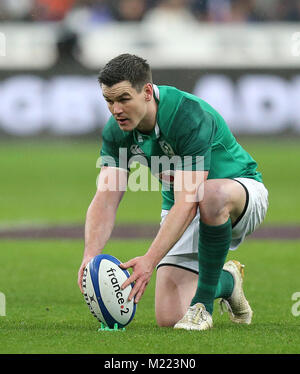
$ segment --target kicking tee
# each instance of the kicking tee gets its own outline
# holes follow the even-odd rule
[[[174,202],[173,182],[175,170],[203,170],[208,171],[208,179],[233,178],[241,177],[254,179],[262,183],[261,173],[257,171],[257,163],[243,148],[236,140],[222,116],[206,102],[196,96],[169,86],[154,86],[154,97],[158,105],[156,126],[150,134],[144,134],[135,129],[129,132],[122,131],[112,115],[102,131],[101,166],[111,166],[125,169],[129,171],[133,161],[137,161],[149,168],[152,174],[158,178],[162,185],[162,209],[170,210]]]

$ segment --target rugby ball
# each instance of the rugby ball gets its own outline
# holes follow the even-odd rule
[[[120,286],[125,282],[130,275],[128,271],[124,270],[119,267],[120,261],[116,258],[107,254],[101,254],[94,257],[86,266],[83,275],[82,286],[84,293],[84,298],[92,314],[101,322],[110,328],[114,328],[116,323],[119,329],[129,324],[132,320],[136,311],[136,305],[133,299],[129,302],[128,297],[134,284],[129,285],[123,291]]]

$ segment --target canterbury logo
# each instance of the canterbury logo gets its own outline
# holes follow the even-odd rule
[[[135,155],[142,154],[144,154],[143,150],[137,145],[132,145],[130,148],[130,152]]]

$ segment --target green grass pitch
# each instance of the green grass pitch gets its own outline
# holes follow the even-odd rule
[[[83,221],[87,207],[91,200],[96,188],[96,179],[100,169],[95,168],[99,153],[100,142],[75,142],[70,141],[48,142],[29,142],[12,142],[0,143],[1,190],[0,197],[0,226],[27,225],[33,224],[38,225],[56,223],[78,223]],[[298,138],[290,139],[248,140],[242,139],[241,144],[248,150],[258,163],[259,169],[263,174],[264,181],[269,191],[270,206],[265,224],[300,224],[300,195],[298,189],[300,182],[299,163],[300,151]],[[117,223],[158,222],[160,214],[160,206],[161,200],[159,192],[134,192],[128,191],[119,208],[117,219]],[[136,208],[143,206],[142,210]]]
[[[300,282],[298,274],[298,266],[300,259],[300,242],[249,241],[229,256],[246,263],[245,291],[254,311],[253,323],[249,326],[236,325],[231,322],[227,314],[220,315],[217,301],[215,304],[213,329],[203,332],[176,331],[171,328],[160,328],[155,325],[154,296],[155,274],[138,306],[134,320],[126,327],[125,331],[110,332],[104,331],[98,333],[99,323],[90,313],[76,284],[77,268],[81,259],[82,241],[50,241],[2,241],[0,256],[1,270],[0,277],[1,291],[6,294],[7,310],[7,317],[0,317],[0,353],[16,353],[85,354],[89,353],[106,354],[177,354],[246,353],[299,353],[300,339],[300,330],[299,317],[293,316],[291,309],[294,302],[291,298],[293,293],[300,290]],[[134,256],[147,248],[149,241],[112,241],[107,248],[108,252],[113,254],[123,260],[129,255]]]
[[[300,339],[300,318],[292,314],[293,294],[300,291],[299,269],[300,251],[300,241],[248,240],[235,252],[230,252],[229,256],[246,264],[245,291],[254,311],[253,323],[249,326],[234,325],[225,314],[220,316],[217,303],[214,312],[214,328],[203,333],[180,331],[156,326],[154,311],[154,295],[155,273],[138,307],[135,318],[122,332],[98,332],[99,324],[89,311],[77,286],[77,272],[82,258],[83,240],[0,240],[0,291],[6,296],[6,316],[0,316],[0,354],[21,353],[98,353],[102,354],[157,353],[173,354],[230,353],[299,353]],[[0,228],[38,225],[83,223],[87,207],[95,191],[98,171],[96,167],[99,149],[98,142],[59,141],[53,142],[9,142],[0,145],[1,184],[0,189]],[[300,155],[299,140],[295,139],[241,140],[242,144],[257,160],[270,194],[270,208],[264,225],[300,225],[299,164]],[[135,193],[128,191],[121,203],[117,218],[117,223],[159,223],[161,196],[156,192],[139,192]],[[144,253],[150,244],[150,240],[111,240],[105,251],[125,260]]]

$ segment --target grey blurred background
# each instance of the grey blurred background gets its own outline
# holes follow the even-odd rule
[[[161,85],[173,85],[193,93],[208,101],[222,114],[236,134],[300,134],[300,1],[295,0],[75,0],[0,0],[0,137],[37,137],[43,134],[63,136],[87,136],[100,132],[109,115],[96,80],[97,73],[108,60],[123,52],[134,53],[147,59],[153,67],[154,83]]]

